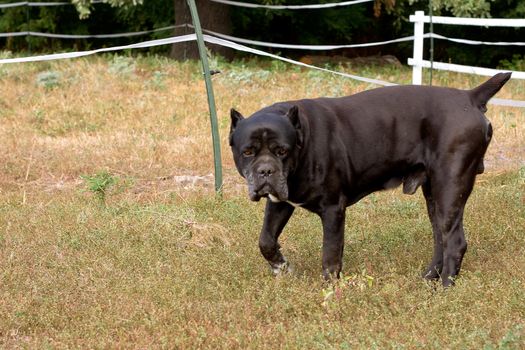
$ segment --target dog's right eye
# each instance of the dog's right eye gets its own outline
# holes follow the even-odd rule
[[[250,157],[254,155],[254,151],[252,149],[248,149],[244,151],[243,150],[243,155],[246,157]]]

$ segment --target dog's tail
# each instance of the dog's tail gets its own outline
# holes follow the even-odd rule
[[[512,73],[508,72],[509,73],[499,73],[495,75],[490,79],[479,86],[469,91],[471,97],[472,103],[477,107],[484,112],[486,111],[486,104],[503,86],[510,78]]]

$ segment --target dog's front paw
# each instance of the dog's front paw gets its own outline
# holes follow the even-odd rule
[[[275,263],[277,264],[270,263],[270,265],[273,275],[276,276],[282,275],[288,273],[292,273],[293,271],[292,267],[286,259],[284,259],[284,261],[280,263]]]

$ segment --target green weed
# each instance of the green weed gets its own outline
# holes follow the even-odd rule
[[[84,181],[87,190],[93,193],[100,203],[106,205],[106,197],[109,190],[114,185],[119,181],[118,178],[108,172],[108,171],[104,170],[99,172],[94,175],[82,175],[81,177]]]
[[[522,347],[525,343],[525,339],[523,331],[525,325],[521,324],[517,324],[505,334],[499,342],[497,348],[501,350],[505,350],[518,349]]]
[[[115,55],[109,67],[109,72],[116,75],[127,76],[134,74],[135,70],[135,62],[132,57],[128,57]]]
[[[235,84],[242,84],[260,82],[265,82],[271,77],[272,73],[266,70],[258,70],[246,69],[243,65],[241,67],[229,70],[227,74],[228,81]]]
[[[59,86],[61,82],[61,77],[62,77],[60,73],[55,71],[45,71],[38,74],[36,80],[37,85],[45,88],[46,89],[51,89]]]
[[[157,89],[165,89],[166,87],[165,82],[167,74],[163,72],[159,71],[154,71],[152,76],[149,82],[150,85]]]

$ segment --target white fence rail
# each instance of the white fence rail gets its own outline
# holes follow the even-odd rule
[[[414,35],[413,58],[408,58],[408,64],[413,66],[412,83],[419,85],[422,83],[422,68],[430,68],[457,72],[474,74],[486,76],[491,76],[503,70],[492,69],[439,62],[431,62],[423,59],[424,38],[429,35],[424,35],[424,24],[431,22],[437,24],[468,25],[475,26],[504,27],[525,27],[525,19],[505,19],[483,18],[464,18],[433,16],[431,20],[430,16],[425,16],[423,11],[416,11],[415,15],[410,15],[410,21],[414,23]],[[512,71],[512,78],[517,79],[525,79],[525,72],[517,71]]]

